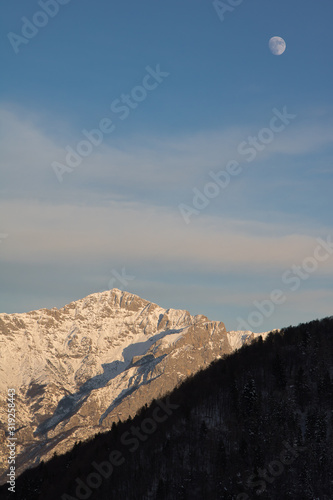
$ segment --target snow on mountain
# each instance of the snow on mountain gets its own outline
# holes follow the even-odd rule
[[[260,336],[265,340],[267,336],[270,332],[254,333],[250,331],[228,331],[227,334],[228,340],[232,350],[236,350],[242,347],[244,344],[257,338]]]
[[[7,450],[5,444],[7,411],[5,398],[9,388],[14,388],[16,392],[18,473],[42,460],[48,460],[55,452],[62,453],[71,448],[76,441],[87,439],[96,433],[108,430],[114,421],[135,415],[139,408],[173,389],[182,380],[217,359],[249,342],[258,335],[251,332],[226,332],[223,322],[210,321],[203,315],[192,316],[185,310],[164,309],[135,295],[115,289],[94,294],[60,308],[45,309],[19,314],[0,314],[0,356],[1,422],[0,431],[3,445],[0,451],[1,464],[6,464]],[[0,479],[4,482],[7,469],[1,471]]]

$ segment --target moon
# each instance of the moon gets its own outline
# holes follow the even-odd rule
[[[273,36],[269,41],[269,48],[273,55],[279,55],[283,54],[286,48],[286,43],[284,39],[278,36]]]

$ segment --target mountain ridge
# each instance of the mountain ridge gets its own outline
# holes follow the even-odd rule
[[[17,433],[18,471],[22,472],[26,468],[52,457],[54,453],[63,453],[68,450],[78,441],[85,440],[97,433],[107,431],[113,423],[134,415],[145,404],[171,390],[187,377],[260,335],[252,332],[227,332],[222,322],[209,320],[206,316],[200,314],[193,316],[186,310],[165,309],[136,295],[116,289],[94,294],[70,303],[60,308],[44,309],[16,314],[0,314],[0,378],[1,394],[5,394],[9,388],[15,388],[17,404]],[[2,424],[0,431],[4,439],[7,431]],[[2,464],[7,450],[1,449]],[[5,423],[3,402],[1,420]],[[6,470],[0,475],[3,481]]]

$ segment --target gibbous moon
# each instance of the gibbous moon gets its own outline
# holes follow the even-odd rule
[[[280,37],[276,36],[273,36],[269,41],[269,48],[273,55],[279,55],[283,54],[286,48],[286,43],[284,39]]]

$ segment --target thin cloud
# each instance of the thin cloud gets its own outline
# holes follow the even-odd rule
[[[107,189],[109,197],[118,196],[126,197],[126,191],[132,199],[152,198],[158,193],[176,193],[181,199],[206,177],[211,168],[216,171],[224,169],[228,161],[235,159],[247,165],[246,158],[238,153],[238,145],[256,131],[255,127],[234,127],[217,131],[208,131],[184,136],[180,138],[167,137],[163,138],[133,136],[126,143],[115,136],[114,145],[110,142],[104,142],[94,150],[92,154],[70,173],[64,173],[63,184],[59,184],[51,165],[53,161],[64,162],[66,154],[65,148],[67,144],[75,148],[77,141],[74,136],[62,145],[36,125],[36,118],[21,117],[16,113],[3,107],[0,111],[0,117],[4,132],[0,141],[2,152],[1,174],[6,197],[14,196],[18,193],[25,198],[43,196],[53,199],[60,199],[70,195],[74,197],[89,191],[91,197],[95,192],[97,204],[99,194]],[[327,147],[332,144],[333,128],[293,123],[289,128],[279,135],[258,155],[256,162],[268,162],[277,155],[282,154],[292,157]],[[170,204],[176,205],[171,194]]]
[[[109,255],[118,260],[122,258],[127,262],[158,262],[163,267],[193,268],[199,266],[204,271],[232,269],[236,272],[246,268],[263,272],[268,269],[285,268],[313,254],[316,241],[313,235],[294,232],[288,226],[282,233],[282,226],[274,235],[271,224],[264,235],[264,224],[253,221],[235,220],[207,216],[185,229],[183,222],[176,212],[165,209],[158,209],[144,204],[114,202],[105,207],[77,206],[67,205],[61,206],[32,202],[28,203],[16,200],[1,203],[0,208],[7,214],[6,227],[11,235],[2,258],[9,262],[17,261],[29,263],[44,262],[61,262],[74,257],[79,261],[104,259]],[[327,260],[321,267],[322,272],[332,269],[332,265]]]

